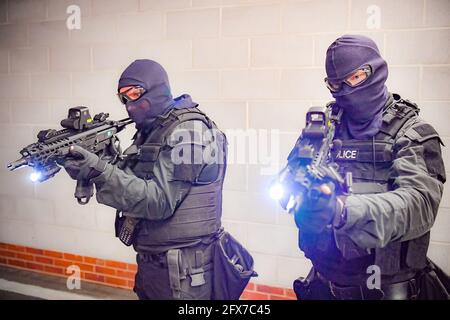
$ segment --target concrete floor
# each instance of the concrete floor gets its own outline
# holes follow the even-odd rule
[[[66,278],[48,275],[1,266],[0,267],[0,300],[26,300],[59,299],[64,300],[68,299],[73,300],[83,299],[106,300],[137,300],[136,295],[130,290],[109,287],[81,281],[81,289],[69,290],[66,285]]]
[[[26,295],[24,295],[7,291],[0,290],[0,300],[43,300],[43,299],[30,296]]]

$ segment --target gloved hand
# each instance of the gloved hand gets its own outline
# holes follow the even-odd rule
[[[295,214],[295,220],[297,227],[301,230],[311,233],[321,233],[329,224],[339,228],[345,222],[341,214],[344,208],[345,197],[336,197],[334,184],[330,182],[315,186],[310,189],[307,195],[304,196],[304,200],[299,209]]]
[[[77,180],[89,180],[96,177],[102,173],[106,168],[107,162],[103,160],[93,153],[88,151],[81,147],[77,146],[71,146],[69,150],[69,155],[72,157],[62,161],[60,164],[64,167],[66,171],[72,179]]]

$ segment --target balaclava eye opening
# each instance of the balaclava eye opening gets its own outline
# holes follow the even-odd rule
[[[189,108],[196,105],[188,95],[184,95],[174,100],[172,96],[167,73],[161,65],[153,60],[141,59],[133,62],[124,70],[119,80],[118,89],[128,86],[142,86],[146,91],[140,98],[134,101],[130,101],[126,103],[126,108],[130,117],[136,124],[137,129],[148,127],[157,117],[165,113],[172,108]]]
[[[367,37],[359,35],[344,35],[333,42],[329,47],[327,51],[325,64],[328,79],[332,81],[342,80],[352,72],[363,66],[368,65],[372,68],[372,75],[364,82],[359,86],[351,87],[344,83],[340,91],[331,93],[336,100],[336,104],[344,110],[343,122],[345,122],[351,135],[355,138],[362,139],[373,137],[380,129],[382,122],[382,111],[388,98],[388,92],[385,85],[388,75],[387,63],[381,56],[377,46],[374,41]]]

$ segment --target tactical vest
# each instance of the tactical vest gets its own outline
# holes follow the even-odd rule
[[[396,279],[403,276],[407,278],[416,271],[424,268],[426,264],[426,257],[430,236],[429,232],[419,238],[402,242],[390,242],[386,247],[367,250],[358,249],[353,243],[342,250],[337,250],[334,234],[330,229],[318,236],[310,235],[300,235],[300,245],[315,266],[331,280],[344,284],[353,276],[352,285],[358,282],[358,275],[362,275],[361,281],[367,278],[366,268],[374,264],[380,267],[381,273],[385,278]],[[342,147],[338,153],[334,155],[334,160],[339,166],[340,173],[344,176],[347,171],[352,172],[353,180],[353,193],[358,194],[381,193],[393,190],[392,181],[389,180],[391,167],[394,160],[394,145],[399,132],[407,121],[418,115],[419,109],[416,105],[394,94],[394,100],[384,109],[381,129],[373,139],[364,140],[348,139],[340,136],[339,129],[335,137],[342,141]],[[346,241],[351,241],[348,237]]]
[[[183,200],[177,206],[172,216],[167,219],[155,221],[141,219],[138,226],[137,235],[133,244],[137,252],[150,251],[164,251],[168,248],[184,247],[196,242],[203,237],[215,234],[221,227],[222,193],[222,188],[226,165],[226,139],[224,134],[220,132],[224,140],[223,146],[224,164],[217,164],[218,168],[217,173],[213,179],[204,179],[204,173],[209,165],[204,165],[198,174],[192,175],[192,164],[182,164],[174,171],[174,179],[190,183],[189,191]],[[165,115],[158,118],[152,123],[151,129],[142,144],[135,144],[125,151],[124,154],[132,154],[124,164],[138,177],[146,180],[155,178],[153,171],[155,164],[158,160],[160,152],[164,148],[171,148],[166,141],[176,127],[184,122],[193,120],[200,121],[209,129],[218,129],[214,122],[196,107],[185,109],[173,109]]]

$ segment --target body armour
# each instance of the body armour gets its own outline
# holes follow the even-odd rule
[[[380,268],[382,279],[385,283],[402,281],[411,278],[426,266],[426,258],[430,237],[429,232],[418,238],[403,242],[397,241],[390,242],[383,248],[360,249],[349,239],[340,239],[339,244],[344,244],[343,248],[337,248],[335,234],[331,228],[327,228],[324,232],[318,235],[299,232],[299,246],[304,251],[307,258],[311,259],[316,270],[329,280],[344,285],[365,285],[367,278],[372,274],[367,271],[368,266],[376,265]],[[334,160],[339,166],[340,173],[344,176],[347,171],[352,172],[353,180],[353,193],[358,194],[381,193],[394,190],[390,169],[395,158],[395,141],[406,123],[410,123],[418,116],[419,108],[415,104],[403,99],[395,93],[389,99],[383,111],[383,121],[381,129],[372,139],[362,140],[352,139],[344,127],[338,126],[335,138],[342,141],[342,148],[332,155]],[[429,127],[415,130],[420,133],[416,138],[418,143],[438,136],[432,127],[427,124],[420,124]],[[330,103],[327,108],[335,108]],[[349,245],[345,246],[347,240]]]
[[[171,249],[187,247],[203,242],[207,243],[212,240],[221,227],[222,189],[226,166],[226,139],[224,134],[218,130],[214,122],[196,107],[185,109],[173,109],[164,115],[157,118],[152,124],[150,129],[141,133],[141,138],[135,138],[134,144],[123,153],[127,156],[127,160],[118,165],[125,170],[129,170],[138,177],[144,179],[156,179],[153,169],[161,150],[177,147],[170,144],[168,140],[175,128],[185,123],[194,121],[201,124],[204,130],[212,130],[217,134],[208,143],[221,139],[222,144],[217,143],[223,150],[223,162],[211,164],[186,164],[182,163],[175,165],[172,180],[183,182],[188,190],[186,196],[177,203],[174,213],[169,218],[162,220],[154,220],[140,219],[137,226],[136,235],[133,243],[134,249],[138,252],[160,253]],[[188,145],[194,145],[196,142],[189,141]],[[195,134],[190,130],[186,129],[191,135]],[[116,218],[116,224],[119,217],[119,211]]]

